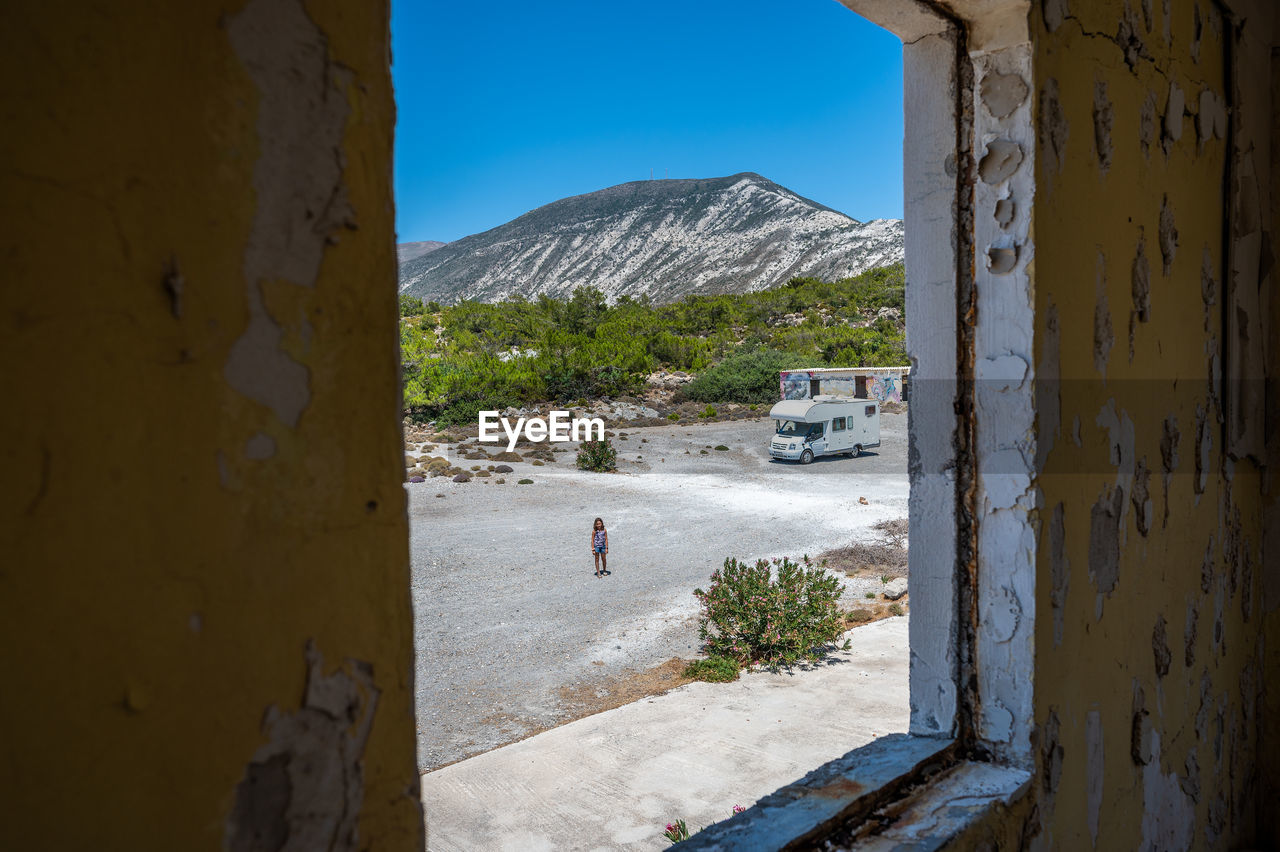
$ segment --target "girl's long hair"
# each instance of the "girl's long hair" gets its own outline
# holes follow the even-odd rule
[[[601,529],[605,529],[602,518],[598,517],[593,521],[592,528],[593,533],[596,529],[596,524],[599,524]]]

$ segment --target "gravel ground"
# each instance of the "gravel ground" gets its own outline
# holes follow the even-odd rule
[[[417,669],[418,761],[423,772],[501,746],[565,721],[571,712],[564,692],[653,667],[675,656],[691,658],[697,654],[695,589],[729,556],[745,558],[810,555],[863,538],[878,521],[907,516],[906,414],[881,417],[882,446],[859,457],[820,459],[808,466],[771,461],[766,452],[773,425],[768,419],[618,430],[619,474],[596,474],[575,470],[573,452],[558,453],[556,464],[514,463],[502,486],[493,477],[456,484],[444,476],[406,485],[409,496]],[[595,578],[589,546],[591,521],[601,515],[610,531],[609,577]],[[848,580],[845,597],[852,603],[879,587],[879,580]],[[468,470],[476,461],[457,459]]]

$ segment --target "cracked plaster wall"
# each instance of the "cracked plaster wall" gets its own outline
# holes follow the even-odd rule
[[[1042,443],[1038,490],[1037,607],[1046,614],[1035,630],[1036,806],[1025,830],[1033,848],[1227,849],[1276,837],[1262,810],[1265,754],[1276,755],[1262,732],[1276,729],[1275,697],[1263,693],[1263,682],[1277,682],[1275,600],[1259,606],[1265,578],[1275,576],[1274,545],[1264,552],[1264,517],[1276,499],[1265,468],[1262,375],[1280,365],[1266,335],[1268,305],[1274,314],[1268,253],[1273,225],[1272,130],[1271,4],[1241,1],[1223,8],[1208,0],[1043,0],[1032,13],[1039,133],[1034,291],[1039,379],[1036,432]]]
[[[0,422],[0,552],[0,640],[5,697],[0,702],[7,843],[14,848],[247,849],[422,849],[422,819],[416,787],[407,535],[401,464],[391,149],[394,120],[386,1],[350,7],[325,0],[200,1],[161,9],[132,0],[62,6],[18,0],[0,7],[0,87],[7,131],[0,139],[0,193],[9,214],[0,241],[6,280],[0,291],[0,392],[7,414]]]

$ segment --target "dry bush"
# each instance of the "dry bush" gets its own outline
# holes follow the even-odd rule
[[[905,550],[908,542],[908,521],[905,517],[882,521],[876,524],[874,528],[881,532],[886,540],[895,546]]]
[[[876,536],[863,541],[856,541],[846,546],[827,551],[819,555],[818,563],[851,576],[868,573],[890,577],[903,577],[907,575],[908,552],[907,547],[907,520],[903,518],[883,521],[875,525]]]

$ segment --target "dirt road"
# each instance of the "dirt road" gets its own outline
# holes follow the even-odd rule
[[[619,430],[619,474],[596,474],[575,470],[573,452],[559,453],[555,464],[514,463],[500,486],[493,477],[455,484],[444,477],[409,484],[420,766],[425,771],[505,744],[569,719],[583,696],[677,656],[691,658],[697,654],[695,589],[729,556],[744,558],[811,555],[863,536],[878,521],[906,516],[906,415],[882,415],[882,446],[856,459],[822,459],[808,466],[771,461],[766,453],[772,422],[761,420]],[[595,516],[603,516],[609,531],[611,576],[595,578],[587,533]],[[458,460],[466,468],[478,462]]]

